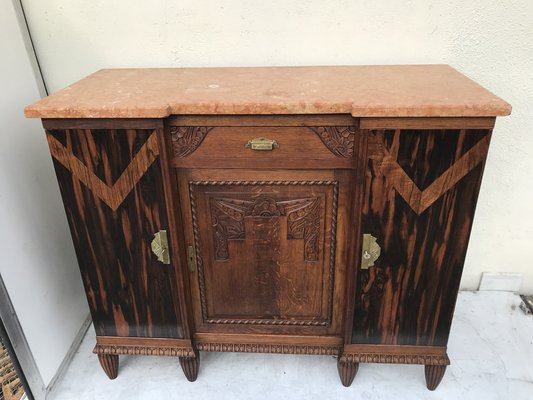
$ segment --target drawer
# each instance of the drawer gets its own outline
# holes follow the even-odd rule
[[[343,125],[345,126],[169,126],[169,131],[174,167],[195,168],[215,167],[238,168],[248,167],[265,168],[353,168],[359,147],[360,136],[355,126]]]

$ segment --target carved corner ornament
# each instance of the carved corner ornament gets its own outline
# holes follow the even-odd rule
[[[212,127],[198,126],[172,126],[170,129],[173,155],[177,157],[186,157],[195,151],[205,138],[208,132],[213,129]]]
[[[309,127],[312,131],[316,133],[323,143],[335,156],[346,158],[352,158],[354,155],[355,142],[356,128],[352,126],[323,126],[319,127]]]

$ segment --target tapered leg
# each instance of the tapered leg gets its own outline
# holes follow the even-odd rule
[[[428,389],[432,391],[436,389],[440,383],[445,373],[446,369],[446,365],[425,365],[425,371],[426,385]]]
[[[115,379],[118,375],[119,355],[102,354],[98,354],[98,358],[101,366],[104,371],[111,380]]]
[[[345,387],[349,387],[352,383],[358,370],[359,363],[349,362],[341,362],[341,357],[339,357],[337,361],[337,367],[340,379],[342,383]]]
[[[190,382],[194,382],[197,378],[199,369],[199,365],[200,361],[199,353],[195,350],[195,357],[179,357],[179,361],[183,371],[186,377]]]

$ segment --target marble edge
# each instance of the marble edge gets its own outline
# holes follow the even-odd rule
[[[146,109],[113,109],[91,108],[82,110],[73,108],[68,109],[56,108],[44,109],[40,105],[38,109],[31,106],[25,107],[24,112],[25,117],[30,118],[87,119],[96,118],[164,118],[174,115],[279,115],[332,114],[351,114],[354,118],[375,117],[491,117],[507,116],[511,114],[512,109],[511,105],[503,101],[499,104],[493,104],[479,105],[474,107],[462,105],[452,106],[416,106],[394,107],[381,106],[363,107],[355,105],[339,108],[328,106],[323,110],[312,107],[307,108],[298,103],[298,108],[285,105],[278,108],[271,105],[237,106],[233,105],[224,107],[215,104],[209,107],[195,105],[174,107],[168,106]]]
[[[85,106],[81,103],[66,107],[45,104],[53,94],[25,107],[23,112],[27,118],[56,118],[60,119],[95,118],[163,118],[173,115],[256,115],[327,114],[350,114],[355,117],[493,117],[510,115],[513,107],[501,98],[488,90],[466,75],[447,64],[413,64],[411,65],[313,66],[271,67],[227,67],[181,68],[185,70],[194,69],[276,69],[366,67],[436,67],[447,68],[460,76],[474,86],[489,94],[493,99],[473,104],[459,104],[454,105],[432,104],[414,104],[403,106],[392,106],[385,104],[379,104],[359,105],[354,102],[338,102],[318,104],[297,102],[293,103],[270,103],[236,104],[219,102],[205,103],[192,103],[172,104],[167,102],[163,99],[160,104],[149,106],[103,107]],[[66,92],[79,84],[100,74],[118,70],[125,71],[137,70],[139,68],[118,68],[114,69],[101,69],[55,93]],[[176,68],[145,68],[149,70],[174,69]]]

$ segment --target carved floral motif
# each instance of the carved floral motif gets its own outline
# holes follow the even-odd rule
[[[185,157],[194,152],[202,142],[212,127],[192,126],[172,126],[170,130],[173,152],[174,156],[181,157]]]
[[[332,153],[339,157],[350,158],[354,156],[354,151],[356,128],[352,126],[325,126],[321,127],[308,127],[317,134],[324,144]]]
[[[319,257],[320,205],[320,198],[309,198],[278,201],[269,197],[262,196],[253,200],[230,199],[226,198],[219,199],[211,198],[211,209],[212,225],[214,229],[215,256],[216,260],[229,260],[228,240],[240,240],[245,239],[244,224],[244,217],[262,217],[269,218],[287,216],[288,224],[287,240],[304,239],[304,261],[318,261]]]

